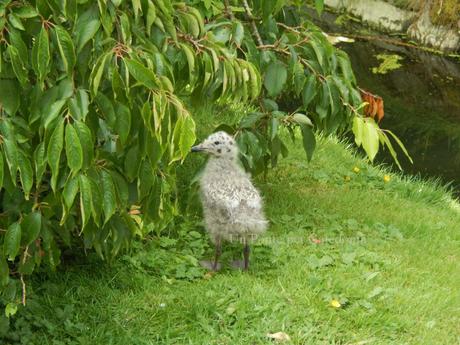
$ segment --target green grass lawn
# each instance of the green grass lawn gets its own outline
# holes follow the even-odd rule
[[[291,145],[291,154],[269,173],[266,181],[256,180],[265,198],[267,214],[272,224],[266,236],[253,248],[252,265],[248,273],[226,269],[214,275],[207,274],[198,267],[196,260],[212,254],[199,221],[189,219],[180,225],[180,239],[165,237],[155,239],[109,266],[102,264],[91,255],[85,259],[66,260],[57,274],[38,276],[29,284],[28,308],[21,310],[1,344],[99,344],[103,345],[152,344],[271,344],[266,333],[285,332],[290,336],[292,344],[460,344],[460,338],[460,207],[436,184],[401,177],[371,166],[333,138],[322,138],[311,164],[307,163],[302,150]],[[238,246],[231,245],[224,259],[238,253]],[[193,166],[202,161],[202,157],[190,157]],[[391,180],[385,182],[386,173]]]

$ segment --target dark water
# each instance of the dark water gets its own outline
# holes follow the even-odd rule
[[[379,95],[384,98],[385,116],[380,126],[391,130],[401,138],[413,159],[414,165],[403,157],[403,153],[398,154],[405,172],[431,177],[439,177],[444,183],[451,183],[457,195],[460,195],[460,59],[447,58],[417,49],[389,44],[380,40],[357,40],[353,43],[343,43],[339,46],[349,54],[360,87]],[[384,74],[374,74],[371,69],[381,63],[375,56],[382,53],[389,54],[397,54],[403,57],[402,67]],[[325,13],[319,23],[324,31],[331,33],[335,32],[346,33],[346,29],[334,24],[335,15]],[[379,153],[378,160],[391,163],[391,159],[386,153]]]

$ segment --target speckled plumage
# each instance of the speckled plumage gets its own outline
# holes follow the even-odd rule
[[[201,144],[195,147],[197,151],[204,151],[211,154],[200,180],[201,198],[203,205],[206,227],[213,242],[218,244],[222,240],[233,241],[237,240],[246,243],[250,242],[266,230],[268,223],[263,213],[261,196],[250,180],[250,175],[245,172],[238,162],[238,148],[233,138],[225,132],[218,132],[211,135]]]

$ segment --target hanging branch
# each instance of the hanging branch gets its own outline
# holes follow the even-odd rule
[[[229,3],[229,0],[224,0],[225,11],[227,16],[233,21],[235,18],[232,10]]]
[[[251,10],[248,4],[247,0],[242,0],[243,5],[246,15],[248,18],[251,24],[252,30],[258,46],[263,46],[263,42],[262,40],[256,24],[255,19],[252,14]]]

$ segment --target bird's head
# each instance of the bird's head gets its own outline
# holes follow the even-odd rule
[[[236,143],[232,136],[222,131],[220,131],[212,134],[201,143],[197,145],[192,147],[191,152],[204,152],[220,158],[234,159],[238,154],[238,148]]]

